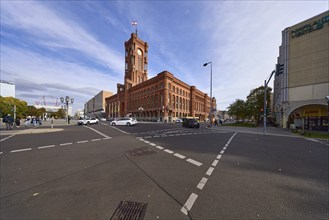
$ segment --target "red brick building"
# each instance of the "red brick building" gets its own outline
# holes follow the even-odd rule
[[[137,34],[132,33],[130,39],[125,42],[125,70],[124,85],[117,83],[117,94],[106,98],[106,113],[109,118],[122,117],[129,115],[143,120],[154,121],[166,121],[170,122],[178,118],[185,117],[197,117],[202,121],[208,118],[210,110],[210,98],[207,94],[200,91],[195,86],[191,86],[178,79],[171,73],[167,71],[163,71],[152,78],[148,80],[147,64],[148,66],[148,44],[137,37]],[[214,109],[216,106],[216,100],[214,97],[212,103]]]

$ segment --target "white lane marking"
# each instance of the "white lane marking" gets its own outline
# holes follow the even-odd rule
[[[183,207],[182,206],[181,212],[183,212],[186,216],[188,213],[191,209],[198,196],[197,194],[191,193],[190,197],[188,199]]]
[[[218,160],[214,160],[212,164],[212,166],[216,167],[218,162],[220,161]]]
[[[145,140],[141,137],[135,137],[138,139],[142,141],[143,140]]]
[[[173,155],[181,159],[183,159],[187,158],[183,155],[177,153],[173,154]]]
[[[69,143],[63,143],[59,145],[61,146],[72,145],[74,143],[71,142]]]
[[[197,186],[197,189],[198,187],[201,191],[202,190],[206,183],[208,179],[203,177]]]
[[[191,163],[197,166],[201,166],[203,164],[190,158],[189,157],[186,161]]]
[[[219,160],[220,158],[221,160],[222,155],[220,153],[216,158]]]
[[[109,126],[112,128],[121,132],[125,134],[131,134],[129,133],[124,131],[114,126]]]
[[[220,154],[224,154],[224,152],[226,151],[222,150],[221,149]]]
[[[104,137],[103,140],[112,139],[112,137]]]
[[[4,153],[2,152],[0,152],[0,155]]]
[[[87,141],[89,140],[85,140],[83,141],[79,141],[77,142],[78,144],[83,143],[89,142]]]
[[[92,128],[89,126],[82,126],[84,127],[94,131],[95,132],[106,138],[110,137],[106,135],[101,132],[96,130],[97,129]]]
[[[155,147],[161,150],[165,149],[164,148],[160,146],[157,146]]]
[[[223,146],[223,150],[226,150],[227,148],[226,144],[224,148]]]
[[[96,141],[100,141],[102,139],[97,138],[99,139],[94,139],[90,140],[93,142]]]
[[[156,146],[156,144],[152,143],[148,143],[152,146]]]
[[[38,149],[51,148],[55,147],[55,145],[47,145],[49,146],[44,146],[38,147]]]
[[[150,141],[145,141],[144,139],[144,143],[150,143]]]
[[[170,136],[169,134],[170,137],[175,136],[171,134]]]
[[[206,175],[211,176],[212,173],[214,169],[213,167],[209,167],[208,171],[207,169]]]
[[[33,149],[31,148],[27,148],[23,149],[15,150],[9,151],[12,153],[25,151],[29,151]]]
[[[170,150],[166,149],[163,151],[166,152],[170,154],[173,154],[174,152]]]
[[[13,134],[9,136],[0,140],[0,142],[4,141],[16,135],[17,134]]]

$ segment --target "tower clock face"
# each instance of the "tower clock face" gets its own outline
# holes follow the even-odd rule
[[[142,55],[142,52],[139,48],[137,51],[138,55]]]

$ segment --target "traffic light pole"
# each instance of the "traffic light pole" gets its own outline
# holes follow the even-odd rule
[[[267,86],[270,81],[272,77],[275,72],[275,70],[273,70],[267,82],[265,79],[264,84],[264,121],[263,119],[264,123],[264,134],[266,134],[266,123],[267,111],[266,106],[267,108],[267,103],[266,94]]]

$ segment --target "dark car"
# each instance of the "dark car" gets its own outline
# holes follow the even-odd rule
[[[197,128],[197,130],[200,126],[199,122],[197,120],[193,119],[186,119],[188,120],[184,120],[182,124],[184,126],[182,127],[193,128]]]

